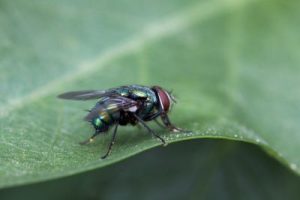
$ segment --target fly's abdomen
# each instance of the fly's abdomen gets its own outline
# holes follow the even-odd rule
[[[101,111],[98,116],[91,121],[91,122],[95,129],[101,132],[103,131],[107,131],[111,125],[113,125],[119,117],[119,113],[114,113],[112,114],[108,111]]]

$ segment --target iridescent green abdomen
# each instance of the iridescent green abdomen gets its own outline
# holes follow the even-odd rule
[[[94,118],[91,122],[95,129],[101,131],[105,131],[119,119],[120,115],[120,113],[118,112],[114,112],[114,105],[116,110],[117,109],[118,109],[116,105],[110,104],[107,103],[106,98],[103,98],[99,100],[99,101],[95,106],[94,108],[101,107],[105,108],[106,109],[101,109],[102,111],[98,113],[97,117]]]

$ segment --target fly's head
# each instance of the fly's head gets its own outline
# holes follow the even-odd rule
[[[170,111],[173,104],[177,102],[176,101],[173,95],[168,91],[164,89],[159,86],[153,86],[152,88],[157,95],[159,102],[159,104],[162,110],[166,113]]]

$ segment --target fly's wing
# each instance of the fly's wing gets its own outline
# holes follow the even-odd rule
[[[103,99],[99,102],[97,104],[89,113],[87,116],[85,116],[84,120],[89,121],[93,120],[94,118],[98,117],[101,112],[108,112],[111,114],[118,112],[122,110],[124,111],[135,112],[137,109],[137,102],[131,99],[125,97],[119,96],[115,97],[107,97]]]
[[[72,91],[68,92],[58,95],[58,98],[72,100],[83,100],[98,99],[102,97],[109,96],[117,95],[117,93],[112,89],[110,90],[92,90],[76,91]]]

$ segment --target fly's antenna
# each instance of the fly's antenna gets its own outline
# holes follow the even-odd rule
[[[177,101],[174,95],[173,94],[173,90],[169,90],[171,91],[168,91],[168,93],[171,99],[174,103],[177,103]]]

